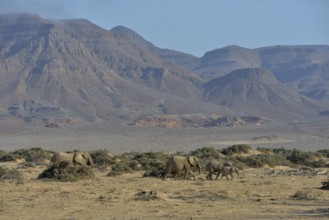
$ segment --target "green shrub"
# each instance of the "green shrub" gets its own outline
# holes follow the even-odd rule
[[[225,155],[231,155],[239,153],[250,153],[248,152],[252,149],[251,148],[249,145],[243,144],[236,144],[238,145],[233,145],[229,147],[225,148],[221,150],[221,153]]]
[[[283,148],[285,147],[281,147],[279,148],[275,148],[271,150],[274,152],[274,153],[282,155],[282,156],[286,157],[291,154],[292,150],[291,149]]]
[[[287,159],[288,160],[295,164],[300,165],[304,165],[311,166],[312,164],[313,163],[318,160],[318,158],[322,156],[320,153],[310,152],[303,152],[299,150],[295,149],[293,149],[290,154],[286,157]]]
[[[325,149],[321,149],[323,150],[318,150],[317,153],[321,153],[324,157],[329,158],[329,150]]]
[[[6,154],[0,157],[0,162],[2,162],[15,161],[17,159],[22,158],[18,155],[12,154],[13,153],[9,153],[7,154]]]
[[[98,167],[106,167],[114,163],[115,156],[112,153],[105,149],[101,149],[99,150],[98,150],[90,152],[90,154],[94,162],[94,163],[98,165]]]
[[[91,167],[85,165],[79,166],[75,166],[66,161],[62,161],[61,163],[55,164],[51,166],[40,174],[38,178],[40,179],[43,178],[48,178],[58,180],[64,182],[69,182],[78,181],[84,179],[89,179],[94,177],[94,174]]]
[[[112,171],[108,173],[108,176],[113,176],[120,175],[124,173],[129,173],[135,171],[145,170],[146,175],[144,176],[158,176],[158,174],[163,173],[165,168],[166,163],[169,157],[169,155],[161,152],[140,152],[142,153],[134,152],[128,152],[130,153],[125,153],[119,156],[120,162],[112,166]]]
[[[36,148],[24,149],[20,149],[13,152],[10,154],[16,155],[21,158],[24,158],[26,162],[30,162],[39,163],[43,164],[45,159],[51,160],[51,155],[49,151],[43,150],[42,148],[34,147]]]
[[[217,150],[212,147],[204,147],[202,148],[197,149],[194,151],[192,151],[188,154],[190,155],[198,157],[200,159],[211,159],[209,158],[219,159],[223,157],[222,152],[221,154],[220,150]]]
[[[13,179],[18,181],[21,180],[22,176],[21,172],[17,171],[19,170],[13,169],[8,169],[10,168],[2,167],[0,165],[0,180],[9,179]]]
[[[261,167],[265,165],[267,165],[271,167],[282,165],[283,166],[289,166],[292,164],[283,157],[275,154],[259,154],[257,155],[251,155],[247,157],[237,157],[237,159],[248,166],[253,167]]]
[[[8,154],[7,152],[0,149],[0,159],[4,156]]]
[[[124,163],[119,163],[117,164],[116,164],[112,166],[112,170],[108,173],[108,176],[114,176],[121,175],[125,173],[131,173],[133,172],[132,168],[130,168],[128,164]]]
[[[261,147],[257,147],[256,150],[263,153],[268,154],[273,152],[272,149]]]

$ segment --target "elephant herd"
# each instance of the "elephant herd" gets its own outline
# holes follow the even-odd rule
[[[201,166],[200,166],[198,158],[191,156],[184,157],[180,156],[174,156],[168,160],[164,175],[162,179],[165,180],[169,173],[170,174],[171,174],[175,177],[177,173],[183,171],[184,173],[184,179],[188,179],[187,178],[189,174],[194,178],[195,181],[195,175],[192,173],[191,168],[193,167],[197,167],[199,171],[199,175],[201,172]],[[221,173],[223,178],[224,175],[228,181],[230,175],[232,181],[234,178],[233,173],[236,173],[238,177],[239,176],[239,172],[237,168],[233,166],[230,162],[226,162],[215,160],[211,160],[206,166],[206,171],[208,171],[208,176],[207,174],[206,179],[211,180],[213,180],[212,175],[217,173],[216,177],[216,181]]]
[[[191,168],[194,167],[198,168],[199,174],[201,173],[201,167],[199,163],[199,158],[192,156],[183,157],[185,156],[173,156],[168,160],[162,180],[165,180],[170,174],[174,177],[180,172],[184,172],[184,179],[187,179],[189,175],[196,179],[194,174],[192,172]],[[92,158],[88,152],[77,152],[70,153],[62,152],[58,152],[53,155],[50,161],[50,164],[57,164],[63,161],[71,163],[76,166],[77,165],[87,165],[95,168],[95,164]],[[234,178],[233,173],[236,173],[239,177],[239,172],[237,168],[233,166],[230,162],[226,161],[211,160],[206,166],[206,170],[208,173],[205,179],[213,180],[212,174],[216,174],[216,181],[221,173],[222,175],[221,179],[225,176],[227,180],[231,177],[231,181]]]

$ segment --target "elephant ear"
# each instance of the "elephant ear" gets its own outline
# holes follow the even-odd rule
[[[192,167],[197,165],[197,162],[195,157],[191,156],[190,155],[187,159],[189,163]]]

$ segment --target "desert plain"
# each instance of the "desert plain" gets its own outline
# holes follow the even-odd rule
[[[0,181],[1,188],[0,213],[1,219],[119,219],[328,219],[329,213],[329,190],[320,190],[321,181],[328,180],[329,168],[318,169],[302,174],[295,169],[287,167],[261,168],[247,168],[240,171],[240,176],[232,180],[205,180],[205,173],[197,174],[197,180],[175,180],[170,178],[164,181],[159,178],[143,177],[141,171],[112,177],[106,176],[107,172],[95,171],[95,179],[83,180],[76,182],[63,182],[51,181],[36,179],[45,167],[38,167],[22,169],[24,176],[20,181],[10,180]],[[14,162],[6,166],[18,166]]]
[[[61,182],[44,179],[38,179],[38,175],[47,168],[47,164],[30,167],[23,167],[17,162],[2,162],[1,166],[18,169],[24,174],[19,180],[1,180],[0,219],[108,219],[329,219],[329,190],[321,190],[321,182],[329,180],[329,168],[325,167],[305,169],[301,167],[286,167],[282,166],[257,168],[245,167],[240,170],[240,175],[232,180],[223,179],[210,181],[206,179],[206,173],[196,174],[196,180],[185,180],[169,178],[164,181],[160,178],[148,177],[143,177],[143,170],[112,177],[107,175],[109,170],[99,170],[94,167],[95,178],[73,182]],[[56,151],[71,150],[75,149],[86,150],[106,149],[117,154],[134,151],[140,152],[155,151],[170,153],[181,151],[187,152],[205,146],[211,146],[218,149],[232,145],[242,143],[249,144],[252,148],[263,147],[280,147],[295,148],[305,151],[315,151],[319,149],[329,149],[326,122],[319,123],[315,126],[301,123],[296,126],[292,124],[285,126],[274,125],[258,127],[239,127],[208,129],[176,129],[138,128],[126,126],[93,125],[77,127],[68,127],[43,129],[33,126],[29,130],[25,127],[6,129],[2,129],[0,141],[2,150],[11,151],[22,148],[39,147]]]

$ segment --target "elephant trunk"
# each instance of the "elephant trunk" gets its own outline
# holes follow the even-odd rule
[[[197,165],[199,172],[200,175],[201,173],[201,167],[198,163]]]
[[[89,164],[91,167],[95,167],[95,163],[93,161],[91,157],[90,157],[89,161],[88,159]]]

